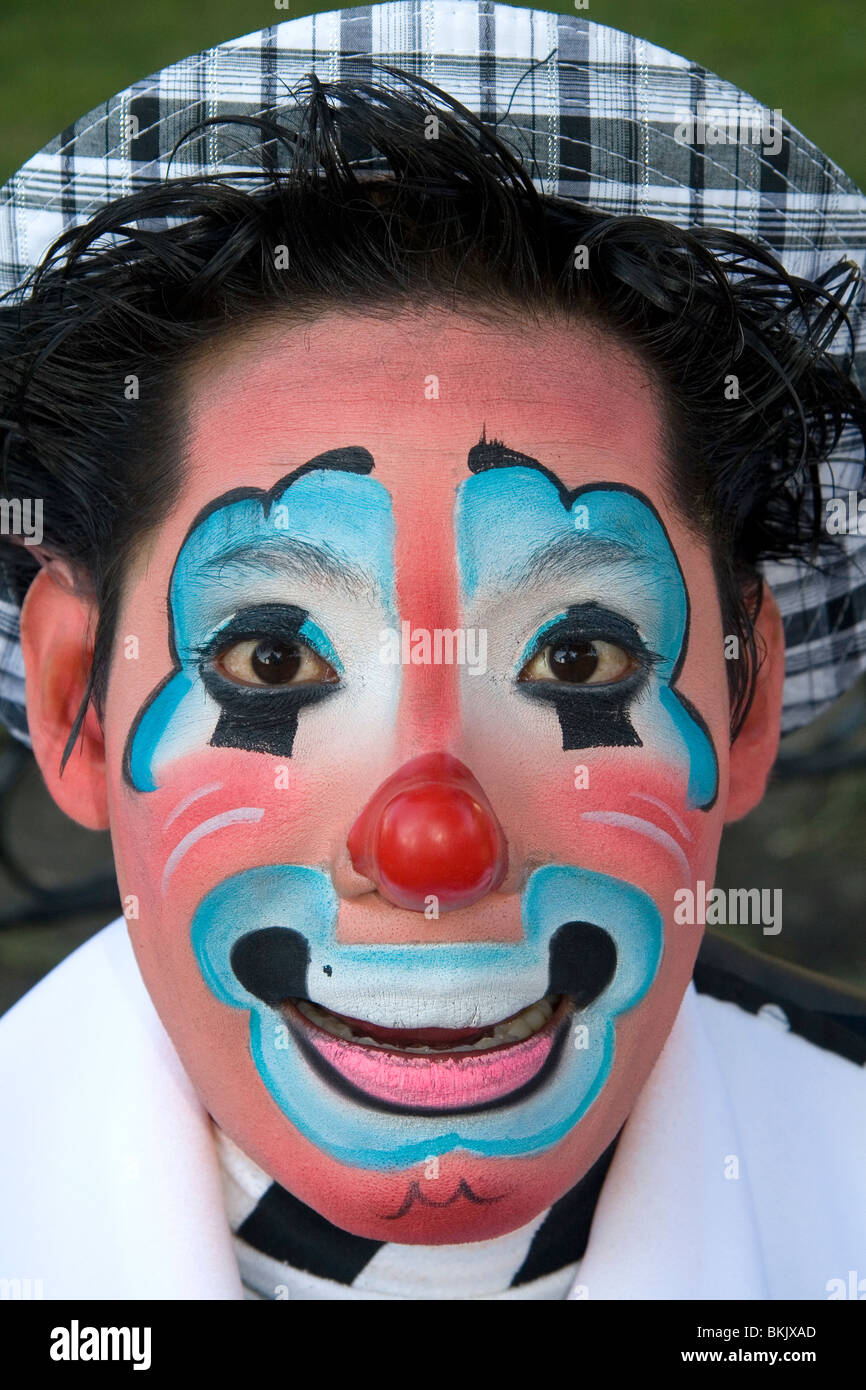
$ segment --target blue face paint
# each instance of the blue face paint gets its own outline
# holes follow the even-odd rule
[[[565,748],[642,744],[620,705],[639,696],[642,722],[665,757],[679,756],[688,764],[688,805],[708,810],[716,798],[718,781],[717,759],[707,728],[695,708],[675,689],[688,639],[689,606],[683,575],[660,518],[646,499],[626,487],[593,485],[568,492],[548,471],[528,465],[487,466],[459,485],[456,512],[456,538],[462,588],[467,603],[514,589],[515,575],[530,572],[538,554],[571,553],[575,578],[588,598],[582,609],[608,610],[613,628],[607,635],[597,620],[591,628],[595,635],[617,642],[616,623],[627,620],[650,656],[644,679],[609,688],[598,686],[572,690],[552,684],[521,688],[530,697],[558,702]],[[545,629],[565,621],[562,614],[535,634],[524,650],[524,658],[539,645]],[[562,711],[567,710],[572,724],[567,730]]]
[[[308,617],[299,628],[299,636],[305,641],[326,661],[340,674],[343,670],[343,665],[330,640],[318,625]]]
[[[560,1141],[583,1116],[605,1083],[613,1061],[615,1018],[645,997],[661,960],[663,923],[657,907],[643,890],[614,878],[564,865],[547,865],[530,875],[522,900],[524,936],[520,943],[470,942],[429,944],[346,944],[336,941],[337,898],[327,875],[307,866],[284,865],[247,870],[221,883],[200,903],[191,927],[192,946],[208,986],[221,1002],[249,1012],[252,1057],[270,1095],[302,1134],[341,1162],[388,1172],[457,1149],[491,1157],[514,1157],[538,1152]],[[492,1022],[544,996],[548,989],[557,932],[569,922],[590,922],[608,935],[616,948],[616,969],[606,988],[586,1007],[577,1012],[545,1082],[523,1098],[493,1108],[466,1112],[386,1115],[375,1106],[352,1101],[311,1064],[285,1024],[278,1008],[249,992],[232,965],[234,948],[263,931],[275,963],[282,954],[275,948],[274,929],[302,935],[305,994],[334,1012],[400,1026],[399,1010],[404,1007],[406,1024],[422,1027],[430,1016],[441,1019],[443,1002],[466,1017],[467,1000],[480,1023]],[[290,989],[298,989],[298,953],[292,952]],[[279,995],[278,963],[269,973],[269,988]]]
[[[623,880],[565,864],[549,864],[533,871],[521,896],[522,941],[342,944],[335,935],[339,903],[328,875],[308,865],[280,864],[237,872],[207,893],[194,914],[190,939],[204,978],[217,999],[250,1015],[250,1051],[268,1093],[301,1134],[342,1163],[389,1172],[459,1149],[495,1159],[537,1154],[562,1140],[583,1117],[609,1078],[614,1056],[616,1018],[644,998],[656,977],[663,952],[663,920],[650,894]],[[674,689],[688,639],[688,601],[683,577],[661,522],[646,500],[624,488],[595,486],[570,494],[544,469],[511,465],[480,470],[459,488],[456,517],[457,549],[464,598],[508,590],[515,568],[531,564],[538,547],[577,541],[590,576],[586,601],[561,612],[553,623],[595,620],[589,609],[606,607],[639,634],[653,658],[642,675],[640,728],[688,761],[690,802],[707,807],[715,796],[716,756],[699,716]],[[388,622],[396,626],[393,521],[388,493],[364,473],[308,467],[266,494],[248,489],[231,494],[196,521],[178,558],[171,584],[172,652],[177,668],[149,700],[128,740],[129,781],[140,790],[154,789],[161,762],[214,740],[217,712],[195,661],[195,651],[230,623],[235,595],[207,570],[226,549],[278,550],[298,541],[334,549],[340,560],[374,573]],[[484,1027],[510,1015],[552,992],[571,994],[578,1003],[540,1084],[474,1110],[390,1112],[347,1093],[287,1027],[279,1006],[286,998],[309,998],[326,1010],[394,1028],[464,1027],[468,1016]],[[564,985],[559,948],[565,931],[584,926],[608,942],[616,964],[588,1003]],[[343,666],[325,629],[307,613],[294,630],[340,672]],[[262,944],[267,957],[259,963],[263,989],[253,989],[249,962]],[[604,593],[592,591],[592,562],[604,561]],[[545,633],[539,628],[525,649],[534,650]],[[257,597],[238,587],[245,602]]]
[[[393,556],[394,528],[390,494],[368,473],[373,461],[364,449],[343,449],[321,456],[278,482],[272,490],[237,489],[208,508],[192,525],[174,565],[169,589],[170,649],[176,667],[146,701],[129,735],[124,762],[126,781],[140,793],[157,789],[160,765],[210,743],[289,754],[299,707],[316,695],[267,691],[232,693],[227,684],[203,682],[197,655],[203,644],[225,631],[237,609],[255,605],[256,589],[274,591],[274,577],[290,559],[301,577],[306,563],[312,576],[326,562],[366,575],[378,590],[384,619],[393,625],[396,608]],[[308,642],[340,673],[343,665],[329,637],[314,619],[296,608],[295,635]],[[277,730],[268,739],[243,742],[237,731],[245,722]],[[218,687],[235,704],[227,727],[213,692]]]

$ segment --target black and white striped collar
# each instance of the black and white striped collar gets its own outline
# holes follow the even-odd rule
[[[521,1229],[495,1239],[467,1244],[425,1247],[404,1245],[359,1237],[338,1228],[272,1180],[214,1124],[214,1131],[229,1220],[246,1296],[264,1299],[404,1298],[457,1300],[470,1298],[565,1299],[573,1285],[587,1244],[596,1203],[616,1146],[615,1140],[580,1182],[551,1207]]]

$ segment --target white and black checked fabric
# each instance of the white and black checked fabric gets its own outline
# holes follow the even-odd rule
[[[258,167],[269,154],[251,141],[240,141],[237,126],[209,127],[168,162],[175,143],[196,123],[211,117],[261,114],[292,102],[292,90],[312,71],[324,82],[353,77],[376,79],[375,61],[396,65],[436,83],[490,123],[522,159],[541,191],[577,199],[611,213],[655,216],[680,224],[725,227],[766,242],[792,273],[812,279],[843,257],[866,265],[866,198],[845,173],[783,118],[781,142],[758,134],[761,108],[750,96],[696,64],[645,41],[582,18],[479,0],[390,0],[291,20],[196,54],[134,84],[77,120],[24,165],[0,191],[0,293],[15,290],[54,239],[70,225],[82,223],[108,202],[164,178]],[[840,559],[820,573],[794,563],[764,565],[784,618],[787,655],[783,732],[795,730],[816,716],[866,668],[866,537],[852,528]],[[16,737],[28,743],[17,605],[0,593],[0,717]],[[846,430],[822,478],[826,497],[865,496],[863,442],[854,428]],[[684,121],[703,110],[740,138],[712,145],[684,138]],[[866,386],[866,338],[862,287],[854,310],[856,375]]]

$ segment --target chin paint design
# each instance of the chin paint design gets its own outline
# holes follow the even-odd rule
[[[380,632],[408,617],[396,600],[408,545],[398,532],[390,492],[371,475],[373,458],[361,447],[319,455],[269,490],[237,489],[198,515],[172,571],[169,598],[171,672],[145,702],[127,740],[124,773],[134,792],[154,793],[184,758],[206,784],[209,748],[237,759],[236,783],[264,796],[256,779],[277,758],[328,760],[333,738],[349,726],[354,747],[379,749],[381,775],[359,780],[350,805],[366,804],[362,863],[345,834],[355,869],[372,883],[366,938],[347,927],[326,854],[291,855],[292,832],[207,880],[189,924],[194,959],[214,999],[248,1015],[251,1058],[270,1097],[299,1133],[337,1163],[386,1175],[459,1151],[500,1165],[551,1150],[573,1131],[603,1091],[615,1061],[617,1020],[646,997],[660,971],[665,944],[658,864],[690,883],[688,818],[713,806],[718,788],[717,757],[703,719],[676,687],[688,644],[689,602],[681,568],[658,513],[641,494],[622,485],[595,483],[571,491],[536,460],[484,439],[469,454],[469,472],[448,500],[450,534],[414,561],[431,567],[432,614],[450,629],[459,614],[442,611],[452,578],[462,620],[489,633],[489,676],[439,672],[431,689],[447,709],[436,755],[399,764],[406,678],[379,657]],[[498,772],[493,758],[480,781],[451,751],[463,747],[463,725],[483,732],[490,747],[521,745],[554,788],[565,785],[575,753],[603,768],[593,795],[551,816],[548,862],[536,863],[511,895],[520,926],[508,940],[465,927],[505,878],[508,838],[496,817],[508,794],[485,795]],[[330,672],[327,679],[262,688],[236,682],[213,665],[216,651],[263,631],[285,644],[303,643]],[[418,808],[430,807],[433,840],[454,837],[442,859],[445,875],[466,846],[468,804],[481,860],[489,844],[496,864],[477,866],[478,891],[420,882],[417,867],[404,875],[395,855],[418,856]],[[603,648],[627,656],[618,679],[598,682],[535,678],[542,652],[562,648],[577,670],[585,652]],[[592,826],[624,837],[615,873],[580,866],[580,840],[570,827]],[[412,810],[412,836],[391,836],[386,874],[381,826],[398,805]],[[248,804],[203,822],[202,836],[241,816],[256,824],[266,810]],[[652,875],[625,873],[639,841],[647,848]],[[428,893],[446,905],[434,931],[419,905]],[[392,796],[389,781],[409,768],[416,779]],[[462,933],[448,934],[448,911],[463,908]],[[166,884],[194,830],[165,863]],[[347,587],[364,601],[352,607],[339,596]]]

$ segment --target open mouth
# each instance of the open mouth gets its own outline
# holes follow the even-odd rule
[[[402,1112],[475,1110],[517,1099],[540,1082],[555,1062],[574,1010],[573,1001],[564,995],[549,995],[503,1020],[474,1029],[389,1028],[335,1013],[302,997],[283,1002],[279,1010],[311,1064],[333,1084],[361,1102]]]

